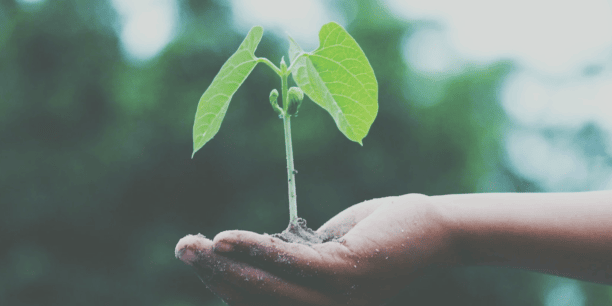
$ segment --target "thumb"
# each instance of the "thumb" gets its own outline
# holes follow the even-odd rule
[[[346,209],[330,219],[317,230],[318,233],[324,236],[324,240],[328,240],[332,238],[337,238],[343,236],[356,226],[355,225],[367,217],[375,210],[389,201],[389,197],[385,198],[379,198],[366,201],[356,204]]]

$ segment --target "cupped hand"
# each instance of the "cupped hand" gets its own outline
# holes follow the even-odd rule
[[[230,305],[380,305],[398,293],[429,268],[439,266],[452,266],[458,262],[452,236],[438,207],[432,203],[429,197],[417,194],[410,194],[405,196],[376,199],[351,206],[325,223],[317,232],[328,238],[337,238],[325,243],[308,246],[303,244],[287,243],[277,238],[246,231],[226,231],[218,234],[212,241],[200,236],[188,236],[179,241],[176,251],[179,258],[194,267],[198,275],[208,287]]]

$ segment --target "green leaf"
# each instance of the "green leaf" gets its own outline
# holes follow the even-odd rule
[[[237,50],[224,64],[200,99],[197,110],[193,130],[193,143],[194,147],[192,158],[199,149],[216,135],[219,129],[232,97],[257,64],[257,58],[254,53],[263,35],[263,28],[259,26],[255,26],[249,32],[246,37]]]
[[[362,145],[362,140],[367,134],[378,112],[378,87],[374,72],[364,53],[355,40],[339,24],[332,22],[322,26],[319,35],[320,45],[318,49],[309,53],[305,53],[290,36],[289,54],[292,66],[292,76],[296,83],[306,94],[309,98],[329,112],[341,132],[348,138]]]

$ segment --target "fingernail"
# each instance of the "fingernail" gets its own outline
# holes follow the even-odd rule
[[[229,243],[225,242],[217,242],[214,249],[217,252],[229,252],[233,251],[233,245]]]
[[[185,249],[180,250],[176,255],[178,255],[177,258],[178,258],[185,263],[189,265],[192,265],[194,261],[195,261],[197,257],[194,252],[190,249],[185,248]]]

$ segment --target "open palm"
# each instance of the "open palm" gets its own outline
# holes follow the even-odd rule
[[[208,287],[230,305],[380,305],[398,293],[415,278],[432,266],[454,264],[456,260],[450,237],[438,213],[429,202],[429,197],[412,193],[406,196],[375,199],[351,206],[328,221],[316,231],[329,238],[337,238],[332,241],[311,246],[284,242],[277,238],[246,231],[228,231],[220,233],[212,241],[200,236],[187,236],[177,244],[177,257],[194,267],[198,275]]]

